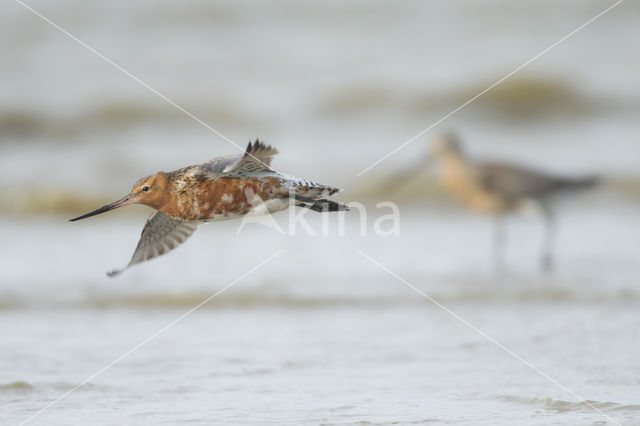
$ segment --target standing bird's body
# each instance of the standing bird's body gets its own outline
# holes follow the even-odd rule
[[[520,166],[497,162],[475,162],[466,156],[459,142],[449,134],[437,140],[429,155],[440,160],[440,178],[446,190],[464,206],[475,212],[493,214],[496,218],[496,226],[494,240],[494,258],[499,261],[504,242],[504,231],[501,224],[501,219],[504,215],[519,209],[527,202],[534,202],[539,206],[545,218],[546,231],[542,254],[542,265],[545,270],[550,270],[552,266],[552,248],[555,229],[555,219],[552,207],[553,198],[560,193],[591,187],[597,184],[598,180],[594,177],[577,178],[575,179],[555,176]]]
[[[589,187],[597,184],[597,178],[591,177],[574,179],[555,176],[520,166],[496,162],[474,162],[465,155],[458,143],[450,139],[437,145],[433,152],[441,159],[441,179],[445,187],[458,201],[471,210],[482,213],[502,214],[518,210],[524,202],[533,201],[543,205],[548,204],[555,195],[567,191]]]
[[[127,267],[154,258],[171,250],[186,240],[202,222],[237,218],[249,214],[268,214],[288,208],[292,200],[298,206],[322,212],[348,210],[348,206],[325,199],[340,190],[274,171],[270,166],[271,159],[279,151],[258,141],[248,145],[244,154],[216,158],[203,164],[190,166],[171,172],[160,172],[141,179],[134,185],[130,194],[119,200],[71,220],[78,220],[131,204],[144,204],[157,210],[147,221],[136,249]],[[107,273],[111,276],[119,274],[124,268]]]

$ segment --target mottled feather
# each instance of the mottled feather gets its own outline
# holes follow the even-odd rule
[[[278,150],[257,140],[248,144],[244,154],[218,157],[199,165],[194,165],[168,172],[159,172],[138,180],[129,194],[121,199],[71,220],[79,220],[131,204],[144,204],[158,211],[147,220],[136,249],[127,267],[109,272],[110,276],[118,275],[129,267],[169,252],[188,239],[195,230],[199,223],[237,218],[248,214],[271,213],[288,208],[293,198],[296,205],[318,211],[339,211],[348,210],[348,206],[326,199],[340,190],[338,189],[274,171],[270,165]]]

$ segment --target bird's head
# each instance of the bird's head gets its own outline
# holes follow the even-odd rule
[[[462,156],[463,152],[462,146],[458,138],[455,134],[451,133],[442,133],[436,137],[432,144],[428,154],[429,156],[441,158],[452,155]]]
[[[132,204],[143,204],[157,209],[165,201],[167,194],[168,178],[166,173],[162,172],[142,178],[135,183],[130,193],[121,199],[109,204],[103,206],[93,211],[69,220],[76,221]]]

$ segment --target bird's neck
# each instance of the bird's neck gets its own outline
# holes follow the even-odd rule
[[[441,179],[444,185],[448,190],[459,198],[466,198],[468,194],[467,194],[473,185],[473,179],[471,167],[467,160],[462,154],[455,152],[445,153],[441,159],[441,169],[440,173]]]
[[[458,174],[466,172],[469,167],[467,160],[461,153],[457,152],[447,152],[442,155],[441,162],[443,174],[454,173]]]

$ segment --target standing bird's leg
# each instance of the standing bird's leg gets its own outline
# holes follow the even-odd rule
[[[504,252],[506,244],[506,229],[504,215],[500,214],[494,215],[494,224],[492,248],[492,259],[495,272],[499,272],[503,269]]]
[[[541,264],[542,270],[546,273],[550,273],[553,269],[553,245],[555,241],[556,229],[556,220],[555,215],[549,204],[544,201],[541,205],[543,215],[545,223],[545,235],[542,248]]]

